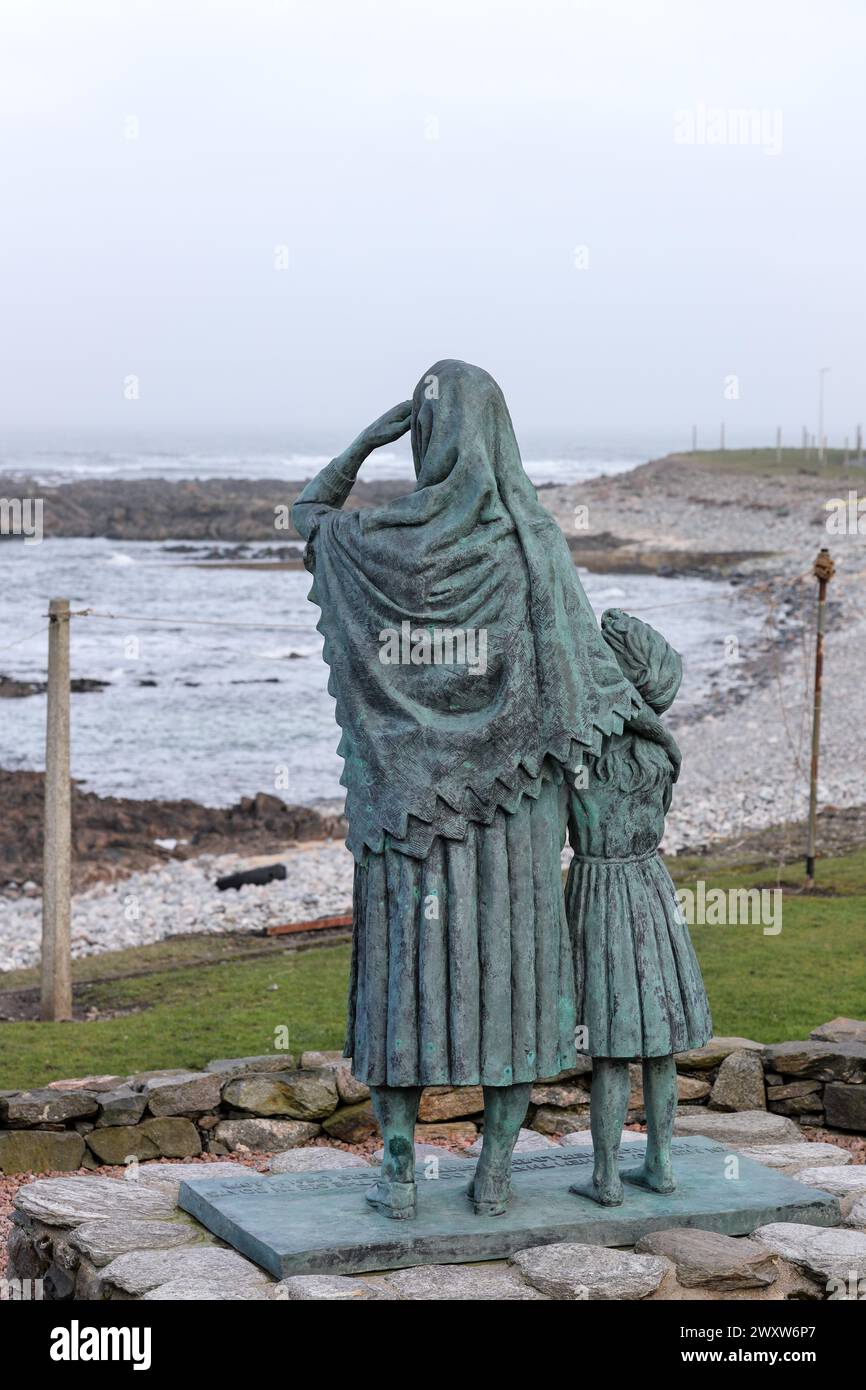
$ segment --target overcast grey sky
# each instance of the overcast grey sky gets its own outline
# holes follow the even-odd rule
[[[864,146],[866,5],[849,0],[436,0],[426,3],[360,0],[4,0],[0,22],[0,278],[0,406],[11,431],[164,436],[174,432],[256,434],[290,446],[300,432],[334,442],[409,393],[425,366],[442,355],[479,361],[502,382],[520,432],[622,437],[726,422],[734,440],[783,424],[790,435],[816,420],[817,367],[828,365],[826,424],[837,439],[866,417],[864,342]],[[753,127],[738,124],[738,110],[764,113]],[[125,399],[124,381],[138,378],[138,399]]]

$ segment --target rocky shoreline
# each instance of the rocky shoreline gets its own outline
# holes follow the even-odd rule
[[[297,480],[199,479],[172,481],[161,479],[86,479],[50,486],[26,477],[0,476],[0,496],[9,500],[30,498],[43,500],[43,532],[46,537],[99,537],[128,541],[180,541],[278,542],[299,538],[290,524],[277,527],[275,521],[284,516],[306,483]],[[346,505],[351,509],[386,501],[406,491],[404,482],[372,479],[358,480]]]
[[[645,465],[626,475],[542,491],[543,500],[560,522],[578,559],[587,547],[609,567],[657,569],[663,555],[676,571],[726,577],[766,603],[766,636],[738,641],[736,609],[719,611],[719,670],[730,659],[738,661],[736,689],[726,686],[691,718],[668,716],[683,752],[683,772],[668,819],[665,852],[704,852],[719,844],[789,860],[801,853],[807,797],[815,584],[809,570],[820,545],[830,544],[838,568],[829,593],[819,794],[819,853],[865,843],[863,782],[856,731],[866,723],[866,539],[858,533],[827,536],[825,501],[844,492],[854,474],[726,470],[676,456]],[[170,934],[174,914],[198,931],[259,929],[281,914],[286,922],[345,910],[351,895],[350,861],[341,842],[340,807],[290,807],[265,793],[217,811],[191,801],[142,802],[97,796],[74,789],[75,867],[76,909],[83,953],[127,943],[126,935],[116,941],[117,907],[100,883],[134,874],[147,913]],[[54,490],[76,506],[46,507],[50,534],[82,534],[49,527],[84,525],[85,497],[104,494],[100,511],[88,515],[89,534],[109,525],[126,537],[129,526],[178,537],[196,516],[214,521],[198,533],[219,539],[232,516],[231,540],[255,556],[236,530],[239,521],[273,540],[273,499],[290,500],[276,485],[210,481],[196,484],[70,484]],[[0,892],[24,897],[4,933],[0,969],[29,962],[38,934],[42,799],[40,773],[0,773],[0,795],[5,811],[0,854]],[[243,889],[231,911],[214,909],[224,895],[201,891],[216,870],[263,853],[278,856],[289,866],[288,888]],[[122,513],[105,512],[114,487],[129,490]],[[233,563],[229,546],[214,545],[211,563]],[[638,613],[664,630],[664,610]],[[130,500],[136,491],[158,510],[136,509]],[[320,842],[315,861],[296,846]],[[384,495],[404,490],[401,483],[379,483]],[[358,485],[355,503],[372,500]]]
[[[99,796],[72,783],[73,888],[78,894],[96,884],[202,856],[250,856],[274,854],[293,844],[341,839],[346,829],[339,805],[327,801],[318,806],[291,806],[272,794],[260,793],[225,809],[204,806],[192,800],[164,801]],[[0,770],[0,803],[3,807],[3,829],[0,841],[0,895],[36,894],[42,881],[42,833],[44,806],[44,773]]]

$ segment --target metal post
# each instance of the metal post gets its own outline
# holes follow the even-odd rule
[[[725,450],[725,426],[723,421],[720,427],[720,450],[723,451]]]
[[[782,433],[781,426],[778,425],[776,435],[776,460],[777,464],[781,464],[782,458]]]
[[[692,427],[692,437],[691,452],[696,454],[697,450],[697,428],[694,424]]]
[[[70,942],[70,884],[71,838],[69,681],[69,599],[52,599],[49,605],[44,845],[42,956],[41,969],[41,1017],[43,1021],[62,1021],[72,1018]]]
[[[818,581],[818,601],[814,693],[807,852],[806,861],[806,887],[810,889],[814,885],[816,838],[817,791],[822,693],[825,619],[825,602],[828,583],[833,576],[835,567],[828,548],[822,546],[813,566],[813,573]]]

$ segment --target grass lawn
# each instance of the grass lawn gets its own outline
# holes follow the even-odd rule
[[[802,867],[786,866],[781,875],[786,890],[781,905],[782,930],[776,935],[764,935],[760,925],[699,925],[692,927],[692,936],[703,972],[717,1035],[740,1035],[766,1042],[803,1038],[819,1024],[837,1016],[866,1018],[866,848],[848,855],[817,861],[818,894],[798,894],[804,880]],[[670,866],[678,887],[693,888],[698,877],[717,888],[775,888],[778,877],[777,867],[749,867],[734,871],[713,869],[712,861],[676,860]]]
[[[13,1089],[45,1084],[52,1079],[97,1073],[117,1074],[168,1067],[199,1068],[212,1058],[270,1053],[288,1030],[288,1050],[296,1058],[306,1048],[342,1048],[350,947],[344,944],[305,951],[274,950],[260,957],[218,960],[207,964],[178,964],[171,952],[167,962],[150,948],[122,952],[124,969],[150,967],[152,972],[129,978],[99,980],[76,988],[76,1007],[119,1011],[118,1016],[61,1024],[18,1022],[0,1024],[0,1089]],[[114,954],[75,963],[77,978],[90,978],[118,961]],[[16,972],[16,984],[30,983],[29,972]]]
[[[117,1015],[68,1024],[0,1023],[0,1090],[39,1085],[59,1077],[183,1066],[197,1069],[213,1057],[264,1053],[273,1050],[279,1029],[288,1029],[289,1049],[295,1057],[308,1048],[334,1049],[342,1046],[349,954],[346,944],[295,952],[258,939],[194,938],[75,962],[76,1005]],[[708,989],[716,1033],[742,1035],[766,1042],[805,1037],[813,1027],[838,1014],[866,1018],[866,848],[846,856],[818,861],[819,896],[798,896],[803,870],[786,867],[781,933],[765,936],[760,926],[694,926],[692,933]],[[776,867],[723,868],[709,859],[679,859],[670,863],[679,887],[693,887],[698,877],[715,887],[775,887]],[[0,976],[0,989],[23,988],[37,983],[34,970]]]
[[[829,481],[848,481],[854,483],[863,481],[863,466],[856,463],[856,454],[853,449],[849,452],[847,462],[844,449],[827,448],[823,466],[819,461],[814,450],[805,451],[800,448],[784,448],[778,461],[775,447],[760,449],[699,450],[694,453],[677,452],[672,457],[720,472],[739,474],[776,474],[780,476],[795,473],[811,474]]]

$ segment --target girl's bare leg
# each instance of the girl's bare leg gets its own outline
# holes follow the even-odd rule
[[[630,1085],[627,1059],[594,1057],[591,1096],[591,1130],[593,1142],[594,1165],[592,1179],[572,1186],[569,1190],[579,1195],[588,1196],[602,1205],[620,1205],[623,1200],[623,1189],[618,1166],[621,1135],[627,1114]]]
[[[643,1088],[647,1122],[647,1145],[645,1162],[636,1173],[627,1175],[628,1180],[661,1193],[672,1192],[676,1186],[672,1168],[671,1145],[677,1102],[677,1075],[673,1056],[643,1059]]]

